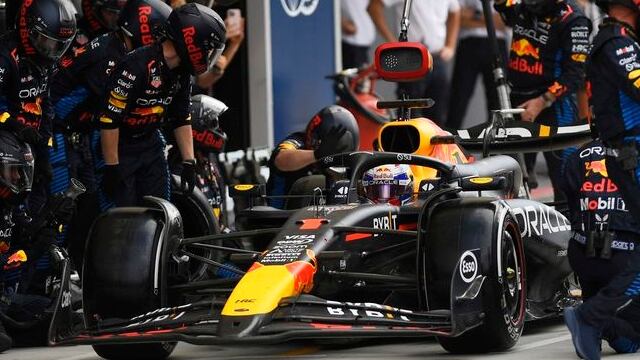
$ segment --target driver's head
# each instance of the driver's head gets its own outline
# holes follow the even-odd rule
[[[362,184],[365,197],[375,203],[386,203],[397,206],[406,204],[413,199],[413,175],[409,165],[404,164],[396,165],[382,165],[369,170],[363,175]]]
[[[307,125],[305,132],[305,148],[313,150],[316,150],[320,144],[333,127],[341,127],[345,129],[348,136],[343,136],[340,140],[344,144],[336,144],[339,149],[347,149],[343,152],[350,152],[359,149],[359,127],[353,114],[342,106],[336,105],[332,105],[324,108],[314,115]]]

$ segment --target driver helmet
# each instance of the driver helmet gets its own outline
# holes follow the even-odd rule
[[[172,11],[164,27],[163,32],[166,37],[173,42],[179,57],[187,72],[193,75],[199,75],[212,69],[225,48],[226,36],[226,29],[223,19],[213,10],[198,3],[188,3]]]
[[[21,141],[12,133],[8,131],[0,130],[0,200],[12,205],[15,205],[21,202],[31,190],[33,178],[34,164],[34,158],[29,145]]]
[[[543,16],[550,13],[555,7],[559,0],[523,0],[524,9],[533,14],[537,16]]]
[[[317,149],[323,139],[334,126],[342,126],[350,136],[344,136],[340,139],[346,143],[338,144],[337,148],[344,148],[346,152],[356,151],[359,147],[359,129],[354,115],[344,107],[337,105],[332,105],[321,109],[309,122],[305,131],[305,148],[313,150]]]
[[[97,32],[101,32],[105,29],[111,31],[116,30],[118,25],[119,18],[123,11],[128,0],[82,0],[81,7],[83,10],[84,15],[87,19],[92,31]]]
[[[126,36],[130,37],[133,49],[141,46],[148,45],[156,40],[157,28],[163,24],[168,18],[171,12],[171,7],[160,0],[129,0],[124,7],[118,21],[118,26]]]
[[[18,16],[18,32],[22,49],[27,56],[36,56],[43,60],[48,64],[55,62],[63,55],[71,44],[75,36],[77,28],[75,14],[75,9],[72,3],[68,0],[25,0],[21,5]]]
[[[194,95],[191,99],[191,118],[194,146],[198,149],[207,153],[223,151],[227,136],[219,127],[219,116],[228,110],[228,107],[222,102],[210,96],[200,94]]]
[[[382,165],[369,170],[363,175],[362,184],[365,197],[374,203],[386,203],[398,206],[403,205],[409,202],[413,199],[413,175],[409,165],[403,164],[396,164],[394,165]]]
[[[632,0],[596,0],[595,2],[597,6],[601,8],[604,12],[608,12],[608,9],[610,5],[619,5],[624,6],[633,10],[638,11],[640,12],[640,3],[636,3],[636,1]]]

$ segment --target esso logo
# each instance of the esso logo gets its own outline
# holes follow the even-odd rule
[[[476,277],[478,272],[478,262],[476,257],[474,253],[470,251],[466,251],[466,252],[462,254],[460,261],[459,268],[459,272],[462,279],[465,283],[469,283],[473,281]]]
[[[300,15],[308,16],[312,15],[315,11],[319,3],[319,0],[281,0],[282,6],[288,16],[292,17],[296,17]]]

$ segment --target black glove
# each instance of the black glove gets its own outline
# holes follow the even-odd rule
[[[337,125],[332,127],[322,139],[321,139],[319,147],[314,151],[314,156],[316,160],[335,154],[347,151],[349,148],[345,141],[341,141],[343,136],[349,136],[345,127]]]
[[[76,205],[74,200],[70,198],[65,198],[60,205],[56,211],[56,218],[57,222],[66,225],[70,223],[72,219]]]
[[[187,160],[182,162],[181,182],[180,187],[183,192],[187,192],[191,193],[193,190],[196,183],[196,167],[195,169],[196,161],[194,160]]]
[[[103,189],[105,193],[109,198],[113,199],[116,192],[119,184],[121,180],[121,176],[119,170],[119,165],[105,165],[104,169],[103,178]]]
[[[44,138],[37,129],[32,127],[26,126],[21,126],[19,130],[18,130],[16,134],[18,138],[25,142],[29,143],[31,145],[35,145],[43,143]]]

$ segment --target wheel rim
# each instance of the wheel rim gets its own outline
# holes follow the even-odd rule
[[[518,325],[522,319],[524,302],[523,293],[523,270],[521,265],[520,256],[511,231],[505,227],[501,241],[502,277],[501,281],[503,306],[505,313],[505,317],[514,325]]]

